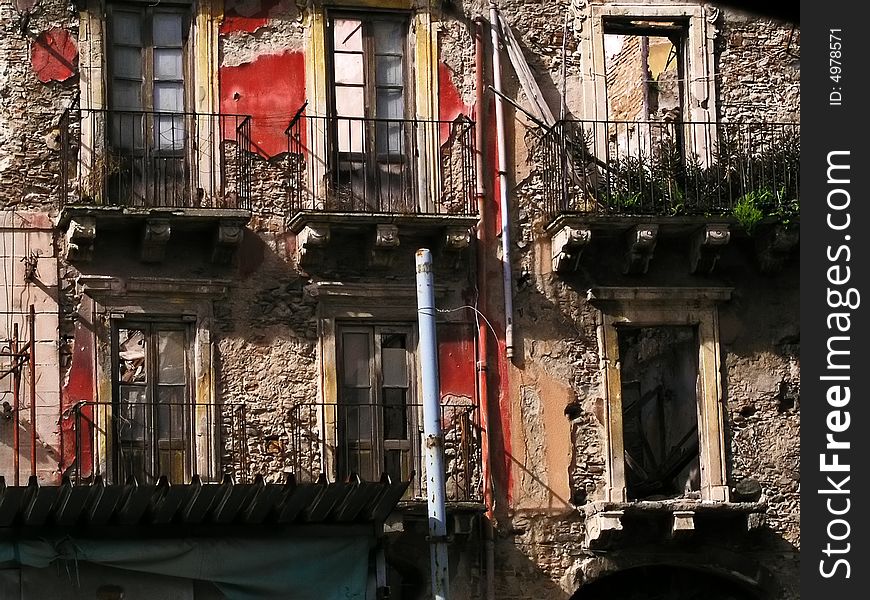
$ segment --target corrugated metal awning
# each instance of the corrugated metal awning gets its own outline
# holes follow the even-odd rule
[[[91,484],[73,485],[67,477],[58,486],[42,486],[33,475],[27,486],[6,486],[5,479],[0,475],[0,527],[77,527],[167,525],[350,524],[363,524],[383,522],[405,493],[410,482],[392,482],[386,475],[378,482],[351,481],[347,482],[327,482],[323,476],[315,483],[296,483],[291,475],[282,483],[267,483],[261,475],[251,484],[235,484],[229,476],[220,483],[203,483],[197,475],[187,484],[171,484],[163,477],[155,484],[139,484],[134,479],[123,485],[106,485],[98,475]]]

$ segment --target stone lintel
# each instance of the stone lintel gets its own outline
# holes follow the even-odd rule
[[[169,219],[155,218],[150,218],[145,220],[142,231],[141,248],[140,259],[144,262],[162,262],[165,256],[166,247],[171,236],[171,225]]]
[[[624,274],[645,274],[648,269],[649,263],[653,256],[658,236],[659,225],[655,224],[636,225],[630,229],[627,238],[627,247],[623,271]]]
[[[65,236],[66,242],[66,258],[71,261],[77,261],[86,262],[91,261],[93,257],[94,245],[96,234],[96,218],[88,216],[81,216],[70,219]]]
[[[719,260],[721,249],[730,242],[729,224],[710,224],[706,225],[692,237],[690,252],[690,273],[695,274],[711,274]]]
[[[584,249],[589,243],[591,239],[591,229],[587,226],[577,226],[565,225],[552,236],[551,243],[552,269],[557,272],[571,272],[577,270],[580,258]]]

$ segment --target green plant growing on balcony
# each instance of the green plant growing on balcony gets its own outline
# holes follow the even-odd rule
[[[764,217],[764,213],[759,206],[764,204],[771,194],[769,190],[760,191],[752,190],[742,196],[735,205],[733,211],[735,217],[740,225],[751,235],[758,224]]]

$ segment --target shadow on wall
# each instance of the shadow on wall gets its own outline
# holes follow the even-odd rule
[[[609,600],[616,598],[623,600],[760,600],[764,597],[751,587],[736,580],[715,573],[687,568],[661,565],[632,568],[609,575],[581,588],[570,600]]]

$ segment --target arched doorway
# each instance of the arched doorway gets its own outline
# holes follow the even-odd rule
[[[571,600],[762,600],[762,596],[752,586],[716,573],[683,567],[658,565],[631,568],[608,575],[582,586],[571,598]]]

